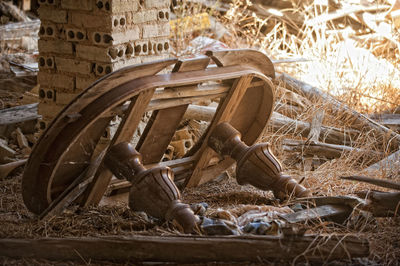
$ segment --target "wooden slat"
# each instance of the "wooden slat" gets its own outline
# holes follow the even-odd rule
[[[159,110],[154,111],[140,139],[136,148],[142,155],[144,164],[155,163],[160,161],[184,115],[189,104],[182,104],[179,106],[171,107]],[[204,70],[208,65],[210,60],[207,56],[178,62],[175,66],[173,72],[182,72],[198,70]],[[174,88],[165,88],[164,91],[174,91]],[[185,90],[192,90],[197,86],[191,86]],[[155,105],[155,108],[159,108],[160,106]]]
[[[164,99],[151,101],[149,105],[146,109],[146,111],[160,110],[165,109],[170,109],[175,107],[179,107],[183,105],[187,107],[190,104],[194,104],[202,101],[216,99],[224,97],[227,95],[227,91],[223,93],[211,94],[212,95],[202,96],[197,96],[182,98]]]
[[[124,141],[130,141],[153,95],[155,90],[153,89],[144,91],[134,98],[129,105],[128,109],[123,117],[121,122],[107,150],[114,145]],[[86,194],[85,200],[82,203],[83,206],[87,206],[93,204],[98,204],[103,196],[112,177],[112,173],[107,169],[101,166],[100,166]]]
[[[168,99],[175,98],[181,98],[199,96],[206,96],[212,94],[216,94],[225,93],[230,90],[230,86],[222,84],[212,84],[210,85],[185,86],[180,87],[172,88],[156,91],[152,100]]]
[[[217,112],[212,122],[207,131],[207,134],[203,141],[202,145],[198,152],[199,158],[194,169],[192,174],[186,181],[186,186],[192,187],[197,185],[201,183],[202,174],[204,170],[208,165],[210,159],[215,156],[215,152],[210,148],[209,148],[207,143],[208,139],[211,134],[213,130],[219,123],[224,122],[229,122],[231,119],[234,113],[252,80],[254,75],[246,75],[236,80],[227,97],[223,101],[222,105],[218,108]]]

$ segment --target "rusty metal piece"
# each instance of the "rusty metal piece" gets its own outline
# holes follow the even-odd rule
[[[277,198],[283,198],[292,195],[296,197],[304,197],[312,195],[307,189],[288,176],[283,175],[280,163],[270,151],[267,143],[256,144],[250,147],[242,141],[240,132],[238,131],[228,123],[224,122],[219,124],[212,133],[208,141],[208,145],[219,154],[225,156],[229,156],[233,158],[237,161],[236,175],[237,181],[240,185],[249,184],[263,190],[272,190],[274,194]]]
[[[147,169],[142,165],[142,157],[140,153],[136,151],[132,145],[126,142],[121,142],[110,149],[106,156],[105,161],[106,166],[112,171],[115,176],[121,179],[126,179],[132,183],[129,196],[129,205],[132,210],[139,211],[144,211],[155,218],[170,220],[176,220],[182,227],[185,233],[191,233],[198,220],[197,216],[195,216],[189,205],[185,204],[180,201],[180,192],[173,182],[174,174],[172,170],[168,167],[163,166]]]

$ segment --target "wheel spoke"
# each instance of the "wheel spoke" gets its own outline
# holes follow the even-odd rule
[[[142,92],[133,99],[132,100],[118,128],[107,149],[111,148],[112,146],[121,142],[127,141],[129,142],[132,138],[135,131],[154,93],[155,89],[150,89]],[[86,206],[99,203],[109,184],[112,177],[112,173],[107,169],[101,166],[100,166],[97,171],[94,177],[93,181],[88,188],[84,199],[81,205]]]

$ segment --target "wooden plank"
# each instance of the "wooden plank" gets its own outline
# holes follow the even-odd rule
[[[185,112],[189,104],[181,104],[183,105],[168,108],[162,107],[157,104],[154,107],[163,109],[154,111],[136,147],[136,148],[142,155],[143,164],[155,163],[160,161],[182,119]],[[173,69],[173,72],[182,72],[198,70],[203,70],[208,66],[210,59],[207,57],[201,57],[178,62]],[[164,91],[175,91],[180,88],[165,88]],[[193,90],[196,86],[190,86],[185,90]]]
[[[305,155],[313,155],[324,156],[328,158],[337,158],[341,156],[345,152],[356,152],[365,153],[366,156],[382,156],[382,153],[374,151],[360,149],[342,145],[329,144],[320,142],[308,143],[304,141],[295,140],[291,139],[285,139],[283,142],[283,147],[285,151],[300,152]]]
[[[0,239],[0,256],[15,258],[28,258],[54,260],[60,261],[67,260],[87,261],[96,260],[104,260],[116,262],[169,262],[182,263],[205,262],[238,262],[242,261],[253,262],[267,261],[273,259],[292,260],[297,257],[298,261],[305,258],[310,261],[319,261],[365,257],[369,255],[369,242],[365,239],[349,235],[338,235],[310,235],[299,237],[251,236],[209,237],[192,236],[168,237],[146,236],[111,237],[57,238],[25,239]]]
[[[119,126],[115,135],[111,141],[109,146],[107,150],[114,145],[124,141],[130,141],[153,95],[155,90],[151,89],[142,92],[132,100]],[[98,204],[103,196],[112,177],[112,173],[107,169],[99,165],[97,172],[94,177],[93,181],[90,185],[86,194],[85,199],[80,205],[87,206],[93,204]]]
[[[202,173],[208,165],[210,159],[215,156],[215,152],[210,148],[208,146],[208,139],[211,134],[213,129],[221,122],[226,122],[231,120],[235,110],[241,102],[241,100],[245,93],[253,78],[253,75],[246,75],[236,80],[227,97],[223,101],[220,105],[214,118],[212,122],[207,131],[206,137],[204,139],[200,149],[198,150],[199,157],[192,174],[189,178],[186,179],[186,186],[190,187],[197,186],[201,181],[202,177]]]
[[[226,66],[239,65],[249,67],[261,72],[266,76],[275,79],[275,71],[274,66],[271,60],[263,53],[259,51],[251,49],[233,49],[231,50],[207,51],[206,54],[219,66]]]
[[[24,105],[0,110],[0,135],[8,138],[13,131],[19,127],[25,134],[30,134],[35,132],[35,128],[37,121],[41,116],[37,113],[38,107],[38,103]]]
[[[230,86],[222,84],[213,84],[211,85],[185,86],[165,89],[156,91],[152,100],[168,99],[175,98],[181,98],[199,96],[205,96],[215,94],[219,94],[229,92]]]
[[[200,84],[196,86],[183,86],[172,88],[165,89],[156,91],[151,101],[156,100],[164,99],[179,98],[191,97],[200,96],[205,96],[209,95],[227,93],[232,86],[225,84],[208,84],[206,85]],[[248,88],[263,86],[265,82],[263,81],[257,81],[251,83]]]
[[[174,107],[186,106],[186,107],[190,104],[194,104],[202,101],[209,100],[217,99],[223,97],[227,95],[226,91],[225,93],[211,94],[212,95],[202,96],[197,96],[182,98],[164,99],[151,101],[149,105],[146,109],[146,111],[150,111],[157,110],[161,111],[163,109],[170,109]]]
[[[393,189],[400,190],[400,182],[390,181],[392,180],[379,179],[362,176],[342,176],[341,179],[347,180],[358,181],[367,183],[375,185],[382,187]]]

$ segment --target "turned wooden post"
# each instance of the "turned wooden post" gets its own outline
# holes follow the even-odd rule
[[[269,150],[268,144],[264,143],[247,146],[241,139],[241,134],[227,122],[223,122],[217,126],[212,133],[208,141],[208,145],[219,154],[223,156],[229,156],[235,159],[237,163],[236,172],[236,178],[239,185],[250,184],[262,190],[272,190],[275,196],[281,199],[291,195],[298,197],[306,197],[311,195],[310,191],[298,183],[292,178],[281,173],[282,169],[279,162]]]
[[[105,158],[105,164],[117,178],[126,179],[132,183],[132,185],[129,196],[129,205],[132,210],[139,211],[144,211],[150,215],[157,218],[169,220],[175,219],[182,227],[186,233],[191,233],[198,219],[188,205],[180,202],[180,192],[173,182],[174,174],[172,170],[168,167],[158,167],[147,169],[143,166],[141,154],[135,150],[133,146],[126,142],[121,142],[110,149]]]

